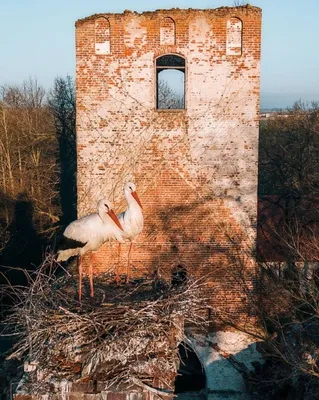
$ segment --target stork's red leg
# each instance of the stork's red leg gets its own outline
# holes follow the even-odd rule
[[[82,257],[80,254],[79,259],[79,286],[78,290],[79,294],[79,300],[81,303],[82,293]]]
[[[90,258],[89,270],[90,288],[90,297],[94,297],[94,293],[93,278],[93,261],[95,261],[95,256],[93,252],[92,251]]]
[[[127,272],[126,283],[129,283],[130,279],[130,273],[129,273],[131,261],[131,252],[133,245],[133,241],[132,243],[131,241],[128,255],[128,259]]]
[[[120,264],[121,246],[121,244],[119,241],[118,252],[118,260],[116,268],[116,272],[115,279],[116,283],[119,283],[120,278],[119,274]]]

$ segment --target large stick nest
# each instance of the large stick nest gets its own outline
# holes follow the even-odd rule
[[[206,304],[201,294],[204,283],[189,278],[179,285],[171,285],[160,279],[135,281],[128,285],[117,285],[108,277],[95,277],[96,297],[94,301],[86,296],[80,304],[77,298],[77,279],[68,273],[61,273],[61,269],[52,256],[48,256],[39,270],[30,277],[30,286],[15,289],[15,295],[18,299],[7,321],[7,328],[17,337],[17,341],[9,357],[38,362],[38,370],[46,371],[57,380],[67,379],[72,381],[92,379],[105,382],[108,387],[143,382],[151,385],[154,377],[167,386],[171,387],[178,367],[178,344],[185,339],[184,323],[194,325],[204,325],[203,310]]]

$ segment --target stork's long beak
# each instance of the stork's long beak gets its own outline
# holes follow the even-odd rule
[[[119,228],[123,231],[124,231],[123,227],[122,227],[120,222],[113,210],[109,210],[108,213],[108,214]]]
[[[140,207],[143,208],[142,206],[139,198],[136,191],[135,191],[131,193],[134,198]]]

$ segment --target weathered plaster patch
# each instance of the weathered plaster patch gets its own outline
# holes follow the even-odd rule
[[[244,381],[242,376],[232,365],[228,360],[224,358],[216,351],[211,347],[211,343],[217,344],[222,350],[235,356],[236,360],[244,364],[248,369],[252,370],[254,362],[263,362],[262,358],[256,347],[256,342],[248,335],[241,332],[218,331],[206,337],[204,336],[194,335],[190,340],[191,346],[197,354],[205,370],[207,382],[207,391],[209,394],[209,399],[216,400],[230,398],[234,399],[238,398],[245,399],[251,399],[246,390]],[[233,396],[229,396],[233,391]]]

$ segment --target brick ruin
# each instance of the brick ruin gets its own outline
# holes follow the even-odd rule
[[[228,311],[239,312],[242,295],[238,287],[230,284],[235,269],[228,266],[240,252],[247,267],[253,269],[254,263],[250,250],[254,245],[256,233],[258,132],[261,22],[261,9],[248,6],[233,8],[226,7],[204,10],[184,10],[176,9],[139,13],[126,11],[122,14],[100,14],[76,21],[77,146],[78,160],[78,212],[80,216],[95,210],[98,199],[107,196],[113,201],[118,212],[125,209],[123,184],[132,179],[135,183],[144,208],[145,226],[134,247],[132,258],[132,273],[136,276],[151,275],[156,269],[161,276],[169,279],[175,267],[182,266],[190,273],[199,276],[210,274],[210,290],[214,295],[211,302],[218,307],[227,306]],[[184,61],[185,89],[185,106],[181,109],[157,109],[157,61],[164,55],[176,55]],[[117,244],[105,244],[97,256],[95,273],[115,270],[117,259]],[[121,253],[122,273],[126,272],[127,247]]]
[[[76,77],[77,99],[78,211],[79,217],[95,210],[97,201],[103,197],[111,198],[118,213],[125,209],[123,186],[125,182],[134,181],[143,206],[145,226],[133,247],[132,262],[132,277],[151,276],[155,272],[168,281],[177,268],[183,268],[187,274],[207,278],[206,296],[211,299],[206,315],[210,322],[211,331],[198,336],[194,335],[190,340],[205,370],[207,398],[218,399],[230,392],[237,396],[245,391],[241,377],[207,344],[207,337],[232,354],[241,353],[241,359],[249,362],[256,358],[253,341],[239,333],[224,330],[217,321],[217,315],[225,314],[237,321],[249,316],[249,303],[246,293],[238,282],[238,276],[244,273],[250,290],[254,291],[254,250],[256,237],[260,63],[261,29],[261,9],[251,6],[200,10],[194,9],[173,9],[139,13],[125,10],[122,14],[98,14],[76,21]],[[176,108],[160,108],[158,102],[158,73],[170,68],[180,69],[184,77],[183,104]],[[93,273],[112,272],[116,269],[118,244],[106,243],[97,254]],[[121,273],[125,274],[128,246],[124,244],[121,254]]]

